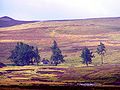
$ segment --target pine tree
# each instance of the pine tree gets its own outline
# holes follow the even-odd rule
[[[82,53],[80,57],[83,59],[83,63],[87,65],[87,67],[89,63],[90,65],[92,63],[92,59],[94,56],[92,52],[86,47],[82,49]]]
[[[18,44],[16,45],[14,50],[11,51],[11,56],[8,58],[12,60],[11,61],[15,63],[17,65],[22,66],[26,65],[30,65],[30,63],[33,64],[34,63],[33,59],[37,60],[37,62],[39,58],[40,60],[40,56],[38,54],[38,50],[36,54],[35,50],[36,51],[33,46],[30,46],[21,42],[20,43],[16,43]]]
[[[40,61],[39,62],[40,58],[39,51],[37,47],[36,47],[35,51],[34,51],[36,56],[34,57],[36,57],[35,61],[37,64],[38,66],[38,64]]]
[[[54,40],[52,48],[51,46],[52,53],[51,60],[51,64],[55,64],[57,67],[57,64],[64,62],[64,58],[63,60],[64,56],[63,57],[62,53],[58,46],[56,41]]]
[[[101,42],[100,41],[100,45],[97,46],[97,52],[101,57],[101,62],[103,65],[103,59],[105,52],[106,54],[105,45]]]

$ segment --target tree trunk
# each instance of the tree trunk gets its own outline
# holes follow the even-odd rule
[[[86,64],[88,67],[88,62],[86,60]]]
[[[103,54],[101,54],[101,62],[103,65]]]

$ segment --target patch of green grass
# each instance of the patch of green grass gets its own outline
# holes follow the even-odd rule
[[[49,80],[53,81],[53,82],[58,80],[58,78],[54,77],[50,77]]]
[[[76,65],[80,63],[82,63],[82,58],[78,57],[80,56],[77,56],[73,57],[69,57],[65,58],[65,63],[67,63],[71,64]]]
[[[7,77],[2,75],[1,74],[0,79],[5,79]]]

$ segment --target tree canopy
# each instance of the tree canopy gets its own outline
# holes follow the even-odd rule
[[[38,65],[40,58],[39,53],[38,50],[37,46],[36,48],[27,44],[21,43],[23,42],[18,42],[14,49],[14,50],[11,51],[11,56],[8,58],[12,60],[11,61],[15,63],[17,65],[21,66],[33,64],[35,61]]]
[[[103,65],[103,57],[106,52],[106,50],[105,45],[101,42],[99,43],[101,44],[97,46],[97,52],[100,56],[101,54],[101,62]]]
[[[105,45],[101,42],[100,41],[100,45],[97,46],[97,53],[100,55],[105,53],[106,52],[105,47]]]
[[[84,65],[85,63],[88,67],[88,64],[91,64],[92,63],[92,59],[94,56],[90,50],[86,47],[85,46],[82,50],[81,58],[82,58]]]
[[[62,53],[58,46],[56,41],[54,40],[53,44],[51,48],[52,52],[51,60],[51,64],[55,64],[56,65],[60,63],[64,62],[64,58],[63,60],[64,56],[63,57]]]

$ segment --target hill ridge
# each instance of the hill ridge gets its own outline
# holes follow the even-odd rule
[[[30,23],[39,22],[37,21],[28,21],[16,20],[12,18],[7,16],[2,16],[4,17],[0,17],[0,27],[8,27],[22,24]]]

